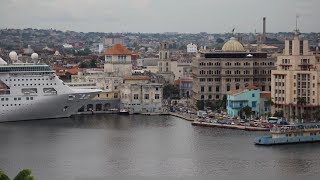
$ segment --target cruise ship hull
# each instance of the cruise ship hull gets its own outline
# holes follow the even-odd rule
[[[92,90],[91,92],[86,91],[84,92],[77,92],[70,94],[65,94],[45,96],[35,96],[34,100],[21,103],[22,104],[14,104],[3,107],[1,107],[0,114],[0,122],[16,121],[27,120],[46,119],[61,118],[69,117],[74,114],[84,105],[100,91],[96,90]]]

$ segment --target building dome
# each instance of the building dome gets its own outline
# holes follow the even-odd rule
[[[231,38],[230,39],[230,40],[225,43],[222,48],[222,51],[231,52],[241,52],[245,51],[245,50],[242,44],[233,37]]]

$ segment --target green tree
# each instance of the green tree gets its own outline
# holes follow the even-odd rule
[[[204,110],[205,103],[204,100],[197,100],[196,105],[197,109],[200,110]]]
[[[95,59],[91,59],[89,64],[90,68],[96,68],[97,67],[97,63]]]
[[[31,176],[32,171],[29,169],[25,169],[21,171],[20,171],[13,180],[34,180],[34,178],[35,177]],[[5,173],[0,170],[0,180],[10,180],[10,179]]]
[[[0,170],[0,180],[10,180],[8,176],[5,174],[3,174],[5,173]]]
[[[163,93],[164,99],[172,99],[179,98],[179,89],[175,86],[171,84],[166,84],[163,89]]]
[[[297,105],[299,108],[300,117],[299,115],[300,120],[299,120],[301,123],[303,116],[303,109],[304,107],[302,106],[306,105],[307,101],[306,103],[306,98],[304,97],[297,97]]]
[[[89,68],[90,66],[86,61],[82,61],[82,63],[81,61],[79,67],[82,68]]]
[[[23,169],[25,170],[20,171],[18,174],[13,180],[34,180],[34,178],[35,177],[31,176],[32,171],[28,169]]]
[[[226,109],[227,101],[227,97],[226,93],[223,97],[221,104],[221,107],[224,109]]]
[[[267,99],[266,104],[268,107],[268,111],[269,111],[267,115],[269,118],[271,115],[271,108],[274,104],[274,103],[271,97]]]
[[[313,117],[313,119],[314,119],[319,122],[320,120],[320,109],[318,109],[312,113]]]
[[[244,115],[247,120],[247,117],[251,116],[252,112],[252,108],[247,105],[248,106],[243,107],[240,111],[240,116],[243,116]]]

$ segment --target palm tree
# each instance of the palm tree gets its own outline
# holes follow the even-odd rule
[[[9,177],[0,170],[0,180],[10,180]]]
[[[35,177],[31,176],[32,171],[28,169],[23,169],[25,170],[20,171],[13,180],[34,180],[34,178]],[[9,177],[0,170],[0,180],[10,180]]]
[[[297,97],[297,106],[299,107],[300,111],[299,110],[300,114],[300,123],[302,120],[302,113],[303,105],[306,105],[307,101],[306,103],[306,98],[304,97]]]
[[[243,107],[240,111],[240,113],[241,117],[244,113],[245,116],[245,118],[246,120],[248,116],[249,117],[252,113],[252,108],[248,106]]]
[[[271,106],[275,105],[274,104],[274,103],[271,97],[267,99],[266,104],[268,107],[269,112],[268,115],[271,111]]]

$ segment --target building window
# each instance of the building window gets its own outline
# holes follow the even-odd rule
[[[237,90],[241,87],[240,86],[239,84],[236,84],[235,88],[236,86],[236,90]]]
[[[216,86],[216,92],[219,92],[220,88],[219,86]]]
[[[134,99],[139,99],[139,95],[138,94],[134,94]]]
[[[229,90],[230,92],[230,84],[227,84],[226,88],[228,92]]]
[[[160,95],[159,94],[155,94],[155,99],[160,99]]]
[[[255,97],[255,94],[253,92],[252,97]]]
[[[114,93],[114,98],[118,98],[118,93]]]
[[[204,86],[201,86],[201,92],[204,92]]]
[[[209,92],[212,92],[212,86],[209,86],[208,89]]]
[[[205,82],[205,78],[200,78],[200,82]]]
[[[252,104],[252,108],[255,108],[256,106],[256,101],[253,101]]]
[[[208,99],[212,99],[212,95],[210,95],[209,94]]]
[[[201,99],[203,100],[204,99],[204,95],[201,95]]]
[[[144,99],[149,99],[149,94],[145,94],[144,97]]]

